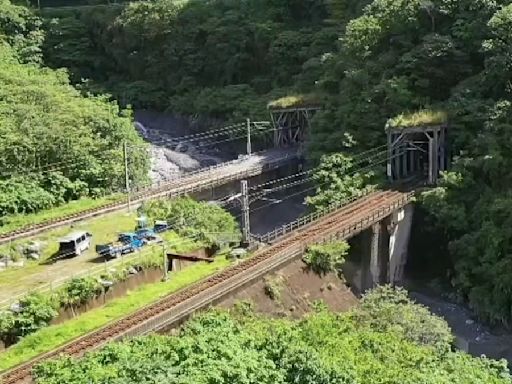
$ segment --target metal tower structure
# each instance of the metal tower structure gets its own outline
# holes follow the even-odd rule
[[[447,135],[448,127],[445,123],[441,125],[437,125],[410,127],[387,127],[388,152],[387,177],[392,182],[403,180],[422,172],[427,178],[429,184],[436,184],[438,180],[440,172],[448,169],[449,161],[447,142]]]
[[[311,119],[316,112],[321,109],[319,106],[305,106],[284,108],[268,106],[272,122],[274,126],[274,147],[284,147],[303,144],[306,139],[310,127],[310,123]]]

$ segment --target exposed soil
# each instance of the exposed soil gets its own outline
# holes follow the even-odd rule
[[[330,274],[321,277],[307,270],[306,264],[299,259],[238,292],[229,298],[221,302],[218,306],[226,308],[232,307],[238,301],[249,301],[253,303],[255,311],[276,317],[289,316],[293,318],[299,318],[313,309],[315,301],[321,300],[333,311],[339,312],[346,311],[358,304],[358,300],[354,295],[345,285],[343,281],[334,274]],[[266,285],[270,283],[278,287],[279,297],[271,299],[266,291]]]

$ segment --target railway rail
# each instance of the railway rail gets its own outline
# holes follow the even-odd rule
[[[308,222],[293,232],[283,236],[282,240],[263,248],[252,257],[241,262],[195,284],[183,289],[102,328],[44,355],[40,356],[5,373],[2,378],[4,384],[26,383],[31,381],[31,371],[33,366],[47,359],[53,358],[61,354],[78,357],[109,342],[136,335],[140,335],[168,327],[185,319],[196,311],[214,303],[220,299],[301,255],[309,244],[335,239],[348,239],[389,215],[393,211],[406,205],[412,200],[413,192],[389,191],[372,192],[312,222]]]
[[[263,157],[261,161],[253,165],[244,165],[243,161],[235,160],[194,173],[172,182],[130,194],[130,200],[131,204],[137,204],[145,200],[168,196],[177,197],[225,184],[229,182],[258,175],[268,170],[274,169],[296,157],[287,152],[275,155],[271,150],[266,152],[270,154],[267,158]],[[26,226],[8,233],[0,234],[0,245],[19,239],[33,236],[48,230],[77,222],[86,219],[125,209],[129,206],[126,198],[125,200],[108,203],[104,205],[39,223]]]

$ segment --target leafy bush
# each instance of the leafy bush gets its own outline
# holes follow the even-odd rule
[[[356,162],[351,156],[340,153],[326,156],[322,157],[320,166],[314,171],[313,178],[318,187],[314,196],[307,196],[306,202],[316,210],[326,209],[337,202],[341,202],[355,196],[360,193],[367,187],[370,182],[375,181],[375,170],[358,171],[358,169],[367,165],[367,161],[371,162],[372,158],[365,158]]]
[[[416,344],[432,346],[441,352],[448,352],[452,346],[453,338],[449,325],[442,319],[432,315],[426,307],[415,303],[409,298],[407,292],[401,288],[393,288],[389,286],[383,286],[374,289],[365,295],[361,302],[361,309],[356,312],[357,321],[369,326],[370,328],[380,332],[398,332],[407,340]]]
[[[199,240],[211,244],[218,242],[226,234],[233,234],[234,238],[240,238],[240,233],[238,224],[233,216],[220,207],[206,202],[199,202],[195,201],[190,198],[181,198],[170,200],[155,200],[146,203],[141,209],[147,216],[156,220],[166,219],[173,229],[177,231],[180,235],[196,237]]]
[[[14,334],[15,322],[15,316],[13,312],[5,310],[7,311],[0,311],[0,340],[6,345],[10,345],[16,341],[16,335]]]
[[[257,317],[246,306],[244,310],[236,309],[233,314],[219,310],[210,311],[191,320],[182,328],[178,336],[145,336],[122,343],[112,343],[80,359],[65,357],[38,365],[35,369],[38,384],[51,384],[63,382],[70,384],[87,382],[93,376],[97,382],[121,382],[127,384],[145,382],[149,376],[151,382],[192,383],[230,383],[299,384],[314,383],[323,384],[354,383],[377,384],[381,383],[482,384],[508,384],[512,378],[504,361],[497,362],[483,358],[473,358],[464,353],[437,350],[430,345],[411,342],[400,328],[372,327],[365,323],[360,323],[350,314],[333,314],[323,310],[300,321],[280,320]],[[402,304],[395,304],[392,299],[387,305],[398,311],[402,309]],[[383,317],[373,321],[385,323],[390,319],[383,313]]]
[[[316,273],[320,275],[326,275],[326,274],[338,271],[344,262],[350,247],[348,243],[344,241],[335,242],[319,245],[313,245],[309,247],[303,257],[303,261]]]
[[[282,288],[282,279],[279,275],[274,277],[268,277],[264,279],[264,287],[265,293],[271,300],[278,301],[280,300]]]
[[[73,278],[60,289],[60,302],[62,306],[71,308],[74,314],[75,310],[75,307],[85,303],[96,296],[101,292],[101,286],[97,280],[91,277],[84,277],[82,278]]]
[[[18,337],[23,337],[40,329],[47,326],[52,319],[57,316],[57,303],[54,297],[45,295],[38,293],[31,293],[21,299],[19,303],[21,308],[21,312],[15,315],[15,319],[13,333]]]

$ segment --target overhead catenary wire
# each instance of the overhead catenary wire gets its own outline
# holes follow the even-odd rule
[[[310,176],[299,180],[294,181],[275,187],[268,189],[263,189],[262,191],[249,194],[249,198],[251,198],[251,203],[266,195],[287,189],[295,187],[299,185],[307,183],[314,180],[314,176]],[[386,146],[384,145],[362,152],[351,158],[353,162],[349,165],[352,167],[357,166],[367,161],[370,161],[380,156],[387,155],[387,151],[382,151],[375,153],[378,150]],[[249,190],[255,191],[281,182],[291,180],[295,178],[307,175],[311,175],[320,168],[310,170],[301,172],[300,172],[278,179],[277,179],[251,187]],[[225,208],[228,208],[237,204],[237,200],[232,198],[238,194],[233,194],[216,201]],[[314,187],[307,190],[317,188]]]
[[[193,142],[206,139],[224,135],[232,133],[245,132],[247,128],[247,123],[241,123],[222,128],[207,131],[190,135],[181,136],[175,137],[168,137],[170,138],[151,142],[151,144],[157,145],[160,144],[168,144],[169,142],[180,143],[184,143]],[[273,129],[269,122],[257,122],[253,129],[250,131]]]
[[[292,194],[288,195],[280,200],[279,203],[280,203],[293,197],[298,196],[312,190],[315,190],[322,186],[329,184],[329,182],[324,182]],[[371,169],[378,165],[379,165],[388,161],[388,157],[384,158],[384,159],[353,171],[350,172],[344,175],[347,176],[352,176],[360,172]],[[268,207],[277,203],[272,202],[249,210],[252,212],[255,212]],[[403,152],[398,153],[391,157],[391,159],[402,155],[406,151],[401,151]],[[241,217],[238,214],[237,217]]]
[[[273,180],[250,187],[249,190],[254,190],[262,188],[268,186],[290,179],[311,174],[320,169],[319,167],[316,168],[299,172],[282,178]],[[376,147],[360,153],[354,155],[349,161],[354,161],[354,164],[359,161],[361,157],[370,155],[374,152],[388,146],[387,145],[383,145]],[[386,152],[382,151],[378,154],[384,153]]]
[[[224,135],[233,132],[241,131],[246,129],[246,123],[238,123],[217,129],[169,139],[168,141],[164,140],[153,143],[146,143],[143,145],[128,145],[128,148],[137,148],[150,149],[149,144],[154,144],[156,145],[166,143],[169,141],[179,141],[182,143],[192,142]],[[68,169],[75,165],[80,165],[97,158],[79,159],[73,159],[62,160],[54,162],[38,165],[31,168],[22,170],[5,172],[0,172],[0,177],[13,176],[21,176],[33,174],[44,174]],[[122,150],[122,147],[117,148],[121,154]],[[246,135],[233,138],[234,139],[238,139]],[[22,148],[30,149],[30,147],[19,147]],[[265,122],[258,122],[259,125]],[[258,133],[258,128],[254,131]],[[213,145],[217,143],[213,143],[207,145]]]
[[[182,140],[182,137],[170,138],[165,140],[153,141],[148,143],[154,146],[163,145],[167,145],[171,142],[177,145],[180,144],[180,145],[193,143],[197,141],[213,138],[231,133],[240,133],[244,132],[243,135],[231,137],[218,141],[203,143],[193,146],[196,148],[200,148],[225,142],[247,137],[247,133],[245,131],[246,127],[235,130],[223,132],[192,139],[188,140]],[[274,130],[274,127],[266,127],[261,128],[257,127],[251,129],[251,133],[262,133]],[[133,145],[133,144],[128,147],[133,148],[141,147],[141,145]],[[277,129],[283,129],[282,127]]]

